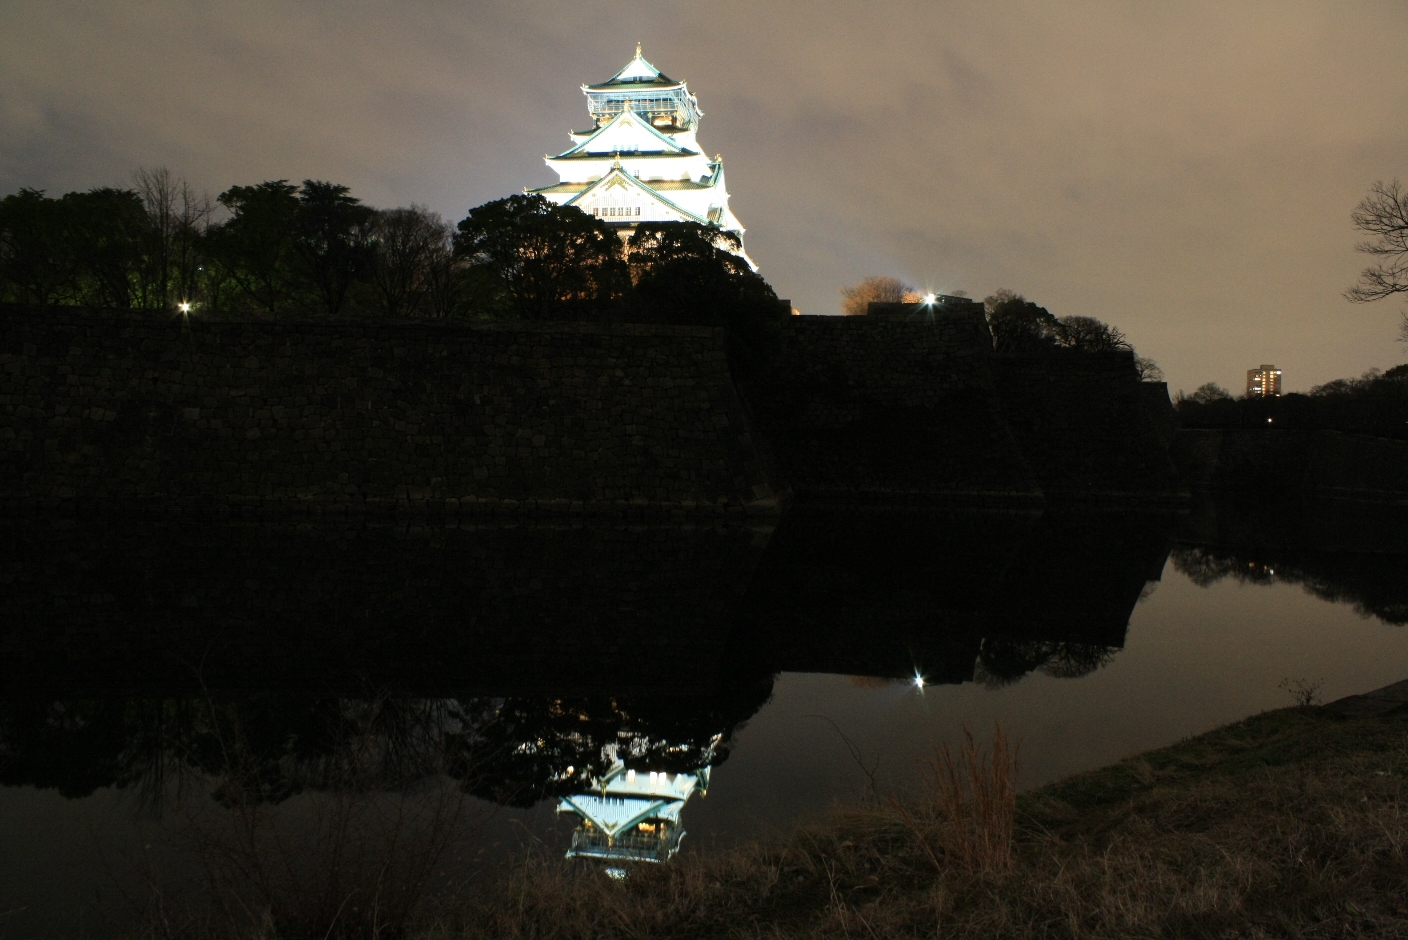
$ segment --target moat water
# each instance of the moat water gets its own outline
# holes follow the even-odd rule
[[[1035,517],[798,509],[775,527],[569,527],[32,517],[0,523],[0,937],[121,935],[154,918],[203,917],[219,899],[290,906],[293,895],[360,901],[369,870],[400,871],[382,904],[418,897],[423,912],[471,894],[485,873],[526,851],[560,858],[584,826],[561,800],[598,791],[617,763],[640,780],[699,780],[701,793],[648,824],[650,833],[674,832],[667,855],[780,835],[844,802],[911,789],[934,746],[1002,729],[1020,744],[1019,783],[1026,789],[1292,702],[1299,690],[1327,701],[1408,678],[1408,526],[1383,508],[1221,503],[1198,506],[1190,516],[1075,512]],[[646,863],[577,858],[563,864],[629,867]]]

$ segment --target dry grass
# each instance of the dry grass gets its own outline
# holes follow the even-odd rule
[[[188,863],[178,872],[143,870],[144,891],[131,900],[143,940],[179,940],[186,937],[213,938],[353,940],[403,936],[433,890],[439,861],[471,828],[464,790],[446,778],[433,748],[408,745],[368,731],[374,717],[387,712],[387,700],[374,700],[331,732],[328,750],[300,763],[286,755],[278,762],[249,746],[247,730],[236,715],[213,726],[225,773],[209,782],[212,797],[176,802],[163,847]],[[268,797],[290,790],[298,794],[282,800]]]
[[[682,856],[670,865],[637,871],[624,883],[610,882],[593,869],[544,856],[521,860],[473,909],[423,930],[427,937],[565,938],[814,937],[1408,937],[1408,823],[1402,782],[1408,770],[1408,714],[1350,720],[1301,707],[1267,715],[1014,799],[1014,756],[1000,735],[988,749],[967,740],[956,756],[940,749],[929,766],[926,792],[905,801],[884,800],[840,812],[830,826],[798,833],[786,844]]]
[[[1011,746],[999,723],[995,729],[991,748],[979,748],[970,730],[964,728],[964,740],[956,757],[946,743],[939,745],[921,769],[922,790],[919,798],[888,798],[889,812],[902,821],[926,856],[940,873],[954,867],[969,872],[998,873],[1011,868],[1016,811],[1016,749]]]
[[[876,799],[840,810],[827,826],[797,831],[786,843],[682,855],[666,866],[637,868],[624,883],[548,851],[520,859],[470,905],[418,927],[398,917],[352,917],[323,909],[325,899],[390,897],[374,878],[367,889],[306,892],[288,898],[246,889],[247,906],[222,927],[212,922],[152,934],[245,937],[338,936],[575,940],[579,938],[888,938],[892,937],[1015,938],[1255,938],[1408,937],[1408,811],[1402,782],[1408,771],[1408,711],[1369,719],[1340,719],[1320,709],[1296,708],[1267,714],[1016,798],[1015,752],[999,731],[985,748],[968,736],[956,754],[940,747],[927,765],[923,790],[904,799]],[[378,878],[407,875],[378,868]]]
[[[247,802],[194,820],[184,831],[204,889],[177,898],[165,891],[152,891],[146,915],[146,935],[154,940],[192,936],[315,938],[338,940],[400,936],[416,913],[434,879],[434,868],[456,834],[465,797],[457,788],[426,785],[393,795],[343,790],[284,807]]]

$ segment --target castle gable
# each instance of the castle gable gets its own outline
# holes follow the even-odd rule
[[[609,155],[617,153],[661,153],[673,155],[694,155],[669,137],[656,130],[638,115],[628,110],[623,112],[581,143],[553,159],[568,158],[584,154],[599,155]]]
[[[565,203],[608,222],[634,224],[645,222],[677,221],[708,222],[706,218],[685,209],[661,193],[632,176],[617,165],[605,176]]]

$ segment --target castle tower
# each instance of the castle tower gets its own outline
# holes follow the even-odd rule
[[[557,812],[573,814],[578,820],[567,856],[623,861],[666,862],[674,856],[685,833],[681,825],[680,812],[695,793],[703,795],[707,792],[711,767],[706,766],[691,773],[638,772],[619,762],[602,778],[593,780],[593,790],[561,798]]]
[[[672,80],[644,59],[638,44],[634,59],[604,83],[583,86],[594,127],[571,133],[572,147],[544,160],[561,178],[556,185],[527,190],[560,205],[571,205],[608,222],[626,238],[641,222],[688,221],[712,225],[741,237],[745,230],[729,208],[722,157],[706,158],[695,139],[703,113],[684,82]]]

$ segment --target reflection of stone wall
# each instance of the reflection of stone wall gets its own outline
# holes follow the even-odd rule
[[[55,498],[139,498],[221,507],[352,509],[402,505],[451,513],[523,509],[678,515],[775,508],[768,478],[728,372],[720,330],[647,326],[337,322],[190,322],[162,314],[10,308],[0,312],[0,497],[23,503]]]
[[[931,683],[972,680],[979,651],[998,638],[1008,644],[1106,648],[1122,646],[1129,617],[1147,582],[1159,578],[1170,545],[1172,517],[1146,513],[1049,514],[1038,519],[1024,514],[925,513],[912,511],[836,512],[799,507],[782,519],[755,573],[729,655],[741,670],[756,661],[776,670],[834,672],[903,678],[920,669]]]
[[[980,316],[943,316],[915,322],[869,317],[792,317],[784,324],[780,357],[770,378],[748,392],[754,416],[772,446],[782,475],[799,495],[828,498],[933,500],[958,499],[977,504],[1037,505],[1041,498],[993,395],[990,334]]]
[[[178,513],[149,518],[32,516],[0,522],[0,696],[181,696],[254,692],[355,696],[386,688],[407,695],[700,695],[788,670],[904,677],[920,666],[933,681],[969,679],[983,637],[1118,645],[1138,592],[1162,562],[1164,522],[1154,516],[1042,519],[1011,513],[827,512],[798,507],[776,529],[724,526],[399,525],[349,522],[249,522]]]
[[[529,526],[249,523],[183,514],[152,519],[30,517],[0,521],[0,688],[7,694],[139,694],[151,689],[173,696],[202,690],[285,689],[304,694],[356,694],[384,685],[423,695],[476,692],[577,694],[667,688],[681,693],[714,687],[732,619],[768,531],[738,526]]]
[[[1052,513],[1043,516],[1004,573],[1002,585],[994,592],[990,636],[1041,641],[1069,641],[1108,646],[1122,646],[1130,617],[1147,583],[1160,580],[1172,543],[1176,517],[1142,513]]]
[[[1376,616],[1392,624],[1408,623],[1408,505],[1367,501],[1305,498],[1299,494],[1273,493],[1259,497],[1201,501],[1184,521],[1180,538],[1183,544],[1176,558],[1183,570],[1200,583],[1208,583],[1230,575],[1242,581],[1300,583],[1313,594],[1335,602],[1352,603],[1362,614]]]
[[[730,651],[742,670],[757,662],[776,670],[904,677],[921,668],[934,682],[970,680],[974,661],[1002,575],[1030,533],[1036,518],[1027,514],[930,513],[902,510],[832,512],[799,505],[782,520],[750,584],[745,616]]]

